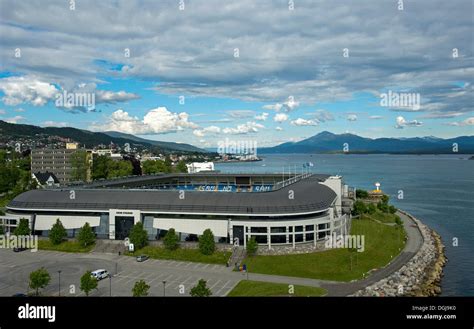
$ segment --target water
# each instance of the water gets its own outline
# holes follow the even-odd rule
[[[258,162],[216,164],[216,169],[225,172],[248,172],[252,173],[275,172],[289,171],[289,167],[294,172],[294,165],[298,166],[296,171],[301,172],[302,164],[308,162],[314,162],[313,172],[342,175],[348,185],[368,190],[375,188],[374,183],[380,181],[382,190],[389,195],[392,203],[396,206],[411,213],[440,234],[446,247],[447,264],[444,270],[444,277],[442,283],[442,296],[474,296],[474,160],[467,160],[468,155],[361,155],[281,154],[279,155],[265,155],[264,161]],[[403,199],[397,199],[399,191],[403,191]],[[458,246],[454,246],[454,239],[458,240]]]

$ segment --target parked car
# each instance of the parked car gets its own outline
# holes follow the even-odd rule
[[[17,247],[13,248],[13,251],[16,252],[21,252],[27,250],[27,248],[21,247]]]
[[[149,256],[145,255],[140,255],[136,257],[137,262],[143,262],[149,259]]]
[[[92,272],[91,271],[91,276],[97,279],[98,281],[106,278],[109,277],[109,273],[104,269],[99,269]]]
[[[28,297],[26,294],[22,293],[17,293],[13,295],[11,296],[13,297]]]

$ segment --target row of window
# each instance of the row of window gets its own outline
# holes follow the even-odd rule
[[[280,244],[293,243],[293,235],[288,235],[288,242],[286,235],[271,235],[270,240],[271,244]],[[315,237],[314,233],[306,233],[305,235],[306,239],[304,241],[304,234],[294,234],[295,243],[307,241],[306,242],[314,241],[314,237]],[[253,236],[258,244],[268,244],[268,235],[251,235],[252,238]],[[324,231],[319,233],[318,231],[317,240],[321,240],[331,233],[328,231]]]
[[[267,228],[268,227],[247,227],[247,233],[268,233]],[[286,232],[287,227],[283,226],[279,227],[271,227],[270,229],[270,233],[286,233],[287,231]],[[317,226],[318,231],[320,231],[325,230],[330,228],[330,223],[324,223],[322,224],[318,224],[318,228]],[[306,225],[305,227],[305,231],[314,231],[314,229],[315,225]],[[299,226],[295,226],[295,232],[303,232],[303,226],[301,225]],[[288,232],[291,233],[293,232],[293,228],[294,227],[290,226],[288,228]]]

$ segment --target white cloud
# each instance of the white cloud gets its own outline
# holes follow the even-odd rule
[[[297,108],[300,104],[300,102],[296,101],[293,96],[289,96],[285,102],[281,103],[272,104],[268,105],[265,105],[261,108],[268,110],[272,110],[278,112],[283,109],[286,113],[292,111]]]
[[[453,122],[447,123],[448,125],[455,126],[470,126],[474,125],[474,117],[469,117],[462,121],[457,122]]]
[[[297,126],[315,126],[319,124],[314,120],[307,120],[302,118],[298,118],[298,119],[291,121],[291,124]]]
[[[273,118],[275,122],[281,123],[288,120],[288,118],[289,118],[287,114],[283,113],[278,113],[273,117],[275,118]]]
[[[282,127],[278,126],[275,128],[275,130],[280,131],[284,130],[283,129]]]
[[[92,130],[111,131],[116,131],[133,134],[161,134],[174,132],[189,128],[194,129],[198,126],[188,120],[189,116],[186,112],[176,113],[168,111],[166,107],[158,107],[147,112],[142,121],[137,117],[130,116],[129,113],[120,109],[113,113],[105,125],[93,125]]]
[[[42,124],[43,127],[66,127],[70,125],[66,122],[47,121],[46,122],[45,120]]]
[[[255,115],[255,112],[251,110],[232,110],[226,112],[230,117],[238,119],[251,117]]]
[[[402,116],[398,116],[396,119],[396,123],[395,128],[399,129],[403,129],[405,127],[417,127],[422,125],[422,122],[416,120],[408,121],[403,117]]]
[[[266,121],[269,115],[268,113],[264,112],[260,114],[255,116],[254,119],[258,121]]]
[[[346,118],[349,121],[354,122],[352,121],[357,121],[358,118],[356,114],[348,114]]]
[[[8,118],[3,121],[5,121],[9,123],[13,123],[15,124],[19,122],[20,121],[26,120],[25,119],[25,118],[21,116],[16,116],[14,117]]]
[[[265,128],[263,125],[255,122],[246,122],[248,123],[238,125],[236,128],[225,128],[221,131],[226,134],[240,134],[255,133],[259,131],[259,129],[261,129]]]
[[[194,135],[198,137],[203,137],[209,134],[216,134],[221,132],[221,128],[216,126],[211,126],[201,129],[195,129],[193,132]]]
[[[377,115],[376,115],[369,116],[369,119],[376,120],[382,119],[383,117],[384,116]]]
[[[0,109],[0,115],[5,115],[6,113],[6,111],[2,109]]]
[[[140,98],[140,96],[136,94],[123,91],[113,92],[114,91],[98,90],[96,92],[96,102],[99,103],[112,103],[123,102]]]
[[[316,109],[314,116],[313,114],[314,119],[318,121],[319,122],[333,121],[334,120],[334,116],[329,111],[321,109],[317,110]]]
[[[53,99],[58,91],[56,87],[49,83],[41,81],[33,76],[13,76],[0,79],[0,89],[4,94],[2,100],[6,105],[15,106],[24,103],[29,103],[35,106],[43,106],[49,101]]]

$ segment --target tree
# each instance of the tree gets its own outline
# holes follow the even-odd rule
[[[207,283],[205,280],[201,279],[200,279],[197,284],[196,286],[191,289],[190,294],[193,297],[208,297],[212,295],[212,294],[211,290],[207,287]]]
[[[176,250],[179,246],[179,238],[177,234],[176,233],[174,228],[170,228],[163,239],[163,243],[166,249],[171,250]]]
[[[131,162],[126,160],[110,160],[110,162],[108,162],[109,167],[108,168],[107,178],[111,178],[129,176],[133,173],[133,167]]]
[[[199,248],[201,253],[205,255],[210,255],[214,253],[215,249],[215,243],[214,236],[211,230],[210,229],[206,229],[203,233],[203,235],[199,237]]]
[[[249,256],[251,256],[255,255],[258,249],[258,244],[255,238],[256,237],[251,237],[249,241],[247,242],[246,251]]]
[[[381,201],[379,203],[378,201],[377,207],[379,210],[385,213],[388,213],[389,212],[389,208],[387,204]]]
[[[79,231],[77,239],[80,244],[85,247],[94,243],[96,238],[94,233],[88,222],[86,222],[83,227]]]
[[[382,203],[387,204],[388,204],[389,198],[389,196],[384,194],[383,196],[382,194],[381,201]]]
[[[29,280],[29,287],[35,290],[36,292],[36,296],[39,296],[39,289],[46,287],[49,283],[51,279],[50,275],[47,270],[43,267],[41,267],[41,268],[37,270],[30,273]]]
[[[180,160],[176,166],[176,171],[182,173],[187,173],[188,171],[186,164],[187,163],[183,160],[181,160],[181,162]]]
[[[362,214],[367,212],[367,209],[365,203],[359,200],[357,200],[356,202],[355,200],[353,207],[353,212],[352,210],[353,215],[362,215]]]
[[[92,291],[93,289],[97,289],[98,283],[96,278],[92,277],[91,272],[92,271],[88,271],[81,277],[80,282],[80,290],[84,292],[88,297],[91,290]]]
[[[93,160],[92,177],[93,180],[104,179],[108,178],[108,167],[110,162],[113,161],[110,157],[103,155],[101,156],[94,156]]]
[[[377,207],[372,203],[371,203],[367,205],[366,210],[368,214],[373,214],[377,211]]]
[[[391,214],[395,214],[397,210],[396,207],[392,206],[394,205],[389,205],[388,209]]]
[[[146,246],[148,242],[148,234],[146,230],[144,229],[143,224],[142,222],[137,222],[133,227],[130,232],[129,236],[130,242],[134,244],[134,248],[136,249],[140,249]]]
[[[165,162],[161,160],[147,160],[142,163],[142,170],[143,174],[151,174],[162,173],[167,171],[166,169]]]
[[[67,237],[67,232],[60,220],[59,221],[59,217],[56,222],[52,227],[49,233],[49,239],[53,245],[57,245],[61,243],[63,239]]]
[[[144,280],[140,280],[136,282],[135,282],[134,286],[132,290],[133,297],[139,297],[148,296],[148,292],[150,288],[150,287]]]
[[[85,182],[87,179],[87,175],[89,164],[88,160],[89,160],[88,154],[87,151],[83,150],[78,150],[72,154],[71,157],[71,163],[72,171],[71,176],[72,180],[77,181],[81,181]]]
[[[18,225],[14,231],[14,235],[20,236],[21,235],[29,235],[30,233],[29,223],[28,219],[24,218],[21,218]]]
[[[4,235],[5,233],[4,227],[2,226],[0,226],[0,235]]]
[[[368,192],[365,190],[360,189],[356,189],[356,198],[360,198],[365,199],[363,198],[368,198]]]

